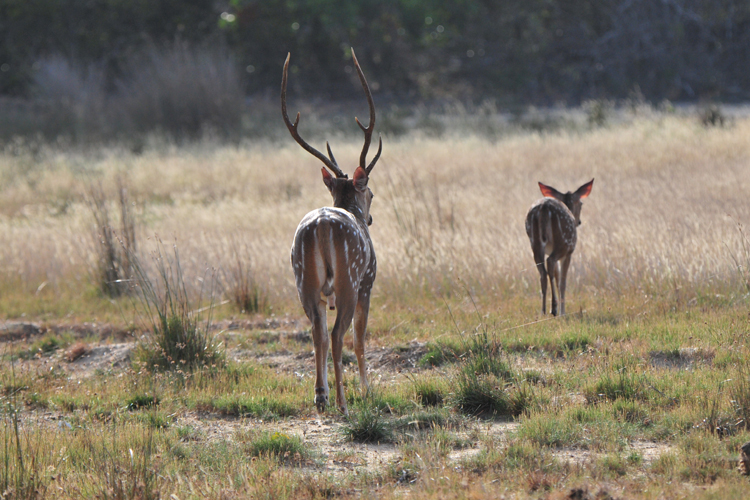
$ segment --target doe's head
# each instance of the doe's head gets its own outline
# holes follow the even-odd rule
[[[580,217],[581,209],[583,204],[581,200],[589,196],[593,185],[594,179],[579,187],[576,191],[572,192],[562,193],[554,188],[539,182],[539,186],[542,193],[545,197],[555,198],[564,204],[570,210],[574,217],[577,225],[581,225]]]

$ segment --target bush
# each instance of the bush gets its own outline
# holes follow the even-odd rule
[[[105,89],[105,82],[103,70],[95,65],[84,66],[78,65],[61,56],[57,55],[44,58],[36,62],[38,69],[34,74],[34,92],[38,100],[49,105],[43,112],[45,124],[41,126],[42,133],[48,138],[54,139],[58,136],[65,136],[71,139],[82,140],[102,138],[111,135],[111,124],[115,123],[109,113],[108,101]]]

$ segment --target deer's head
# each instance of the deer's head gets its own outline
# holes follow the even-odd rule
[[[583,204],[581,200],[589,195],[593,186],[594,178],[592,180],[578,188],[575,192],[568,192],[563,194],[554,188],[546,185],[540,182],[538,183],[542,194],[546,197],[554,198],[566,205],[574,216],[577,225],[581,225],[580,217],[581,209]]]
[[[325,166],[322,170],[324,183],[331,193],[335,207],[347,210],[363,220],[369,225],[373,222],[369,213],[372,200],[374,195],[367,185],[370,173],[378,160],[382,151],[382,138],[380,138],[378,150],[372,161],[367,166],[366,159],[370,144],[376,116],[374,104],[370,89],[352,48],[352,58],[368,101],[370,114],[367,128],[355,117],[356,122],[364,133],[364,143],[360,158],[360,162],[351,179],[339,168],[331,150],[330,145],[326,142],[328,158],[302,139],[298,132],[300,113],[298,113],[293,124],[288,116],[286,106],[286,92],[290,55],[288,55],[284,65],[281,92],[281,100],[282,116],[286,125],[292,136],[301,147],[320,160]]]
[[[359,211],[355,215],[359,216],[366,222],[368,226],[372,224],[372,218],[369,213],[372,200],[374,196],[371,190],[367,185],[369,177],[365,169],[358,167],[355,171],[352,179],[340,178],[333,177],[325,168],[321,169],[324,182],[333,197],[334,207],[345,208],[354,213],[354,210]]]

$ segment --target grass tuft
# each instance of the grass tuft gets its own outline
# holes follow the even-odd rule
[[[143,408],[148,408],[159,405],[159,400],[152,395],[144,394],[139,394],[133,396],[126,401],[126,408],[129,410],[139,410]]]
[[[256,457],[272,458],[278,460],[298,462],[309,458],[311,454],[299,437],[295,436],[291,436],[282,432],[260,432],[247,446],[247,451],[249,455]]]
[[[645,397],[644,393],[645,385],[643,376],[634,373],[631,367],[622,366],[613,373],[609,371],[602,375],[599,380],[584,389],[584,394],[588,402],[592,403],[603,400],[613,401],[620,400],[636,400]]]
[[[382,410],[372,403],[367,398],[350,408],[350,414],[345,424],[342,425],[341,431],[347,440],[359,443],[382,443],[391,442],[393,438],[392,425],[385,417]]]
[[[203,321],[199,311],[195,311],[189,298],[176,245],[174,249],[174,260],[170,258],[162,252],[162,245],[159,241],[154,259],[159,280],[156,284],[151,281],[145,269],[137,259],[132,259],[139,291],[140,305],[151,327],[151,333],[139,346],[138,358],[141,363],[145,363],[148,368],[191,371],[198,368],[214,368],[225,364],[225,356],[211,334],[211,313],[213,309],[213,289],[209,295],[208,317]],[[201,305],[203,292],[201,288],[200,297],[196,302]],[[213,285],[213,280],[209,279],[209,286]]]
[[[204,403],[200,403],[199,406],[206,409],[216,411],[224,415],[243,417],[251,416],[265,420],[283,418],[296,415],[300,412],[297,406],[272,398],[264,397],[256,398],[251,396],[241,395],[231,395],[229,396],[221,396]]]
[[[438,379],[426,377],[413,378],[413,384],[417,402],[423,406],[438,406],[442,405],[445,399],[445,394],[443,385]]]
[[[521,379],[511,369],[506,359],[500,343],[490,336],[486,329],[464,341],[465,353],[460,359],[457,373],[449,378],[451,386],[455,388],[452,398],[453,405],[462,413],[475,416],[516,416],[522,413],[530,403],[529,384],[524,384],[521,391],[517,381]]]

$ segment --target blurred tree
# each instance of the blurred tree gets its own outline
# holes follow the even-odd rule
[[[510,102],[573,103],[592,97],[625,97],[637,86],[649,100],[706,98],[747,99],[750,95],[750,3],[746,0],[469,0],[357,0],[151,0],[0,0],[0,94],[28,94],[35,61],[51,55],[60,55],[80,64],[101,64],[110,86],[123,69],[123,63],[132,53],[178,39],[198,45],[227,46],[248,78],[245,91],[251,93],[277,88],[281,66],[288,51],[292,53],[292,72],[299,71],[303,78],[292,78],[290,92],[344,99],[359,92],[350,63],[350,47],[355,47],[374,91],[408,99],[452,97],[462,99],[493,97]]]
[[[207,41],[219,34],[216,25],[217,12],[214,3],[198,0],[0,0],[0,65],[7,65],[5,70],[0,69],[0,94],[24,94],[28,92],[34,63],[42,57],[61,55],[79,64],[97,63],[103,65],[110,83],[119,73],[121,64],[132,52],[141,50],[146,44],[158,44],[178,38],[196,42]]]

